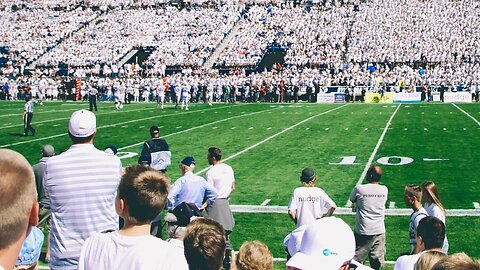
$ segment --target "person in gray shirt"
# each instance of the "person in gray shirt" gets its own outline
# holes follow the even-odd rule
[[[371,166],[366,173],[366,179],[369,183],[356,186],[350,194],[349,200],[356,205],[356,220],[355,235],[356,243],[355,260],[363,263],[368,254],[370,265],[372,268],[377,270],[384,265],[384,259],[386,250],[385,245],[385,225],[384,221],[385,213],[385,207],[388,196],[388,190],[386,186],[380,184],[380,179],[382,175],[382,169],[377,166]]]

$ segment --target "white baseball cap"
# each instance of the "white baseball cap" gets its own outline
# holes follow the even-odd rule
[[[72,113],[71,117],[69,121],[69,131],[72,136],[82,138],[90,136],[96,131],[96,118],[95,114],[89,111],[85,110],[80,110]]]
[[[355,253],[355,240],[354,235],[351,229],[342,219],[334,217],[326,217],[317,220],[308,225],[304,233],[300,247],[300,251],[293,255],[286,265],[292,267],[304,270],[315,270],[319,269],[326,270],[337,270],[352,259]]]

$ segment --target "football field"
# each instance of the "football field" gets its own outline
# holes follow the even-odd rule
[[[408,216],[410,212],[403,201],[404,185],[418,184],[430,179],[436,183],[447,211],[447,232],[451,252],[465,251],[473,257],[480,258],[480,248],[476,240],[480,237],[479,180],[480,148],[480,104],[333,104],[325,105],[301,103],[293,104],[262,103],[258,104],[215,104],[211,107],[203,104],[193,104],[188,111],[176,110],[170,105],[163,110],[157,108],[155,103],[141,103],[126,105],[121,111],[114,110],[112,103],[101,103],[97,115],[97,134],[94,145],[101,150],[111,144],[117,147],[124,166],[136,163],[144,141],[149,139],[149,126],[158,125],[162,136],[169,143],[172,153],[172,164],[167,173],[173,181],[180,176],[179,161],[189,154],[197,160],[196,172],[202,175],[208,169],[207,149],[213,145],[222,149],[224,161],[235,169],[236,189],[231,198],[231,203],[236,210],[237,227],[232,236],[233,247],[238,248],[244,240],[258,239],[267,243],[276,258],[284,258],[282,243],[284,236],[295,227],[285,212],[293,189],[300,185],[299,174],[304,167],[314,167],[319,179],[317,185],[325,190],[340,208],[335,212],[353,226],[354,218],[346,200],[354,186],[362,182],[366,169],[373,164],[382,166],[384,173],[381,181],[389,188],[387,227],[387,259],[392,261],[408,249]],[[0,104],[0,148],[8,148],[20,152],[33,164],[39,161],[41,145],[52,144],[58,153],[69,148],[70,142],[67,134],[68,120],[73,111],[88,107],[88,103],[52,102],[36,107],[32,124],[37,131],[35,136],[22,137],[23,125],[22,118],[23,102],[2,102]]]

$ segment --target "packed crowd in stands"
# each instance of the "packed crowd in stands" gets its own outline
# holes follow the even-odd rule
[[[480,15],[479,1],[428,1],[406,0],[392,2],[379,0],[366,1],[360,6],[360,10],[356,15],[348,42],[347,62],[406,63],[449,63],[456,64],[464,62],[478,63],[480,52],[477,45],[480,41],[480,27],[477,22]]]
[[[480,69],[476,46],[480,38],[475,20],[480,16],[477,1],[467,1],[461,3],[437,0],[425,2],[412,0],[404,0],[398,3],[379,1],[335,0],[313,1],[313,5],[295,1],[186,1],[183,8],[162,1],[148,0],[109,1],[105,0],[73,1],[27,1],[10,0],[0,3],[0,74],[19,87],[26,81],[38,82],[43,75],[56,82],[63,81],[59,76],[80,77],[96,81],[101,77],[109,77],[113,80],[156,80],[173,72],[179,72],[191,86],[216,78],[226,78],[229,84],[245,88],[250,87],[260,78],[260,86],[274,88],[282,82],[286,85],[315,88],[317,93],[330,86],[366,87],[370,90],[385,89],[395,91],[424,86],[436,88],[476,91],[480,82]],[[275,65],[275,72],[247,72],[255,69],[272,45],[286,50],[284,62]],[[150,47],[152,52],[142,63],[124,64],[120,60],[136,49]],[[213,70],[203,66],[233,29],[238,27],[223,50],[219,52]],[[231,74],[219,75],[220,68],[228,68]],[[143,91],[140,83],[139,92]]]

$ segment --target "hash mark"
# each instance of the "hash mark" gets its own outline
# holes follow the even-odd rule
[[[263,201],[261,205],[262,206],[267,206],[268,204],[271,200],[272,199],[267,199]]]

